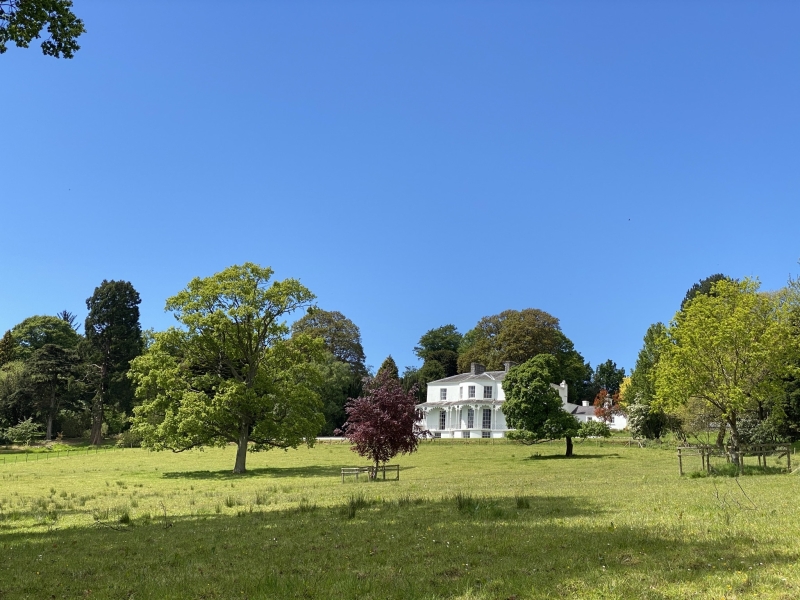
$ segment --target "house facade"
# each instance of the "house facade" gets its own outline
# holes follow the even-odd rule
[[[501,407],[505,399],[502,383],[508,371],[515,364],[507,361],[503,371],[486,371],[484,367],[477,363],[472,363],[470,372],[456,375],[428,383],[426,402],[416,406],[424,416],[418,425],[428,430],[437,438],[504,438],[508,428]],[[571,414],[580,422],[599,420],[594,413],[594,409],[588,402],[578,405],[568,402],[568,386],[563,380],[561,384],[550,384],[558,392],[562,402],[562,408]],[[611,429],[623,429],[624,425],[616,427],[611,423]]]

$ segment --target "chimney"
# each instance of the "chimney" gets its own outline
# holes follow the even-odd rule
[[[470,372],[473,376],[474,375],[480,374],[485,372],[485,366],[479,363],[473,362],[471,364]]]
[[[582,402],[582,406],[587,407],[589,406],[589,401],[587,400],[583,400]]]
[[[506,361],[503,363],[505,368],[505,372],[508,372],[514,365],[515,367],[517,363],[516,363],[512,361]]]

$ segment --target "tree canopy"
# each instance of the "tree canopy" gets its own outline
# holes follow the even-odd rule
[[[13,42],[17,47],[27,48],[32,41],[41,37],[41,32],[46,28],[48,36],[41,44],[42,53],[47,56],[73,58],[74,54],[80,47],[77,42],[78,37],[85,32],[83,21],[75,16],[72,10],[72,0],[0,0],[0,54],[6,53],[8,42]]]
[[[312,337],[320,337],[324,342],[325,347],[337,360],[347,363],[355,374],[361,377],[366,376],[365,357],[360,331],[357,325],[340,312],[323,310],[316,307],[310,307],[305,315],[296,321],[292,326],[292,334],[306,334]]]
[[[519,365],[512,367],[505,377],[503,384],[506,399],[501,408],[509,427],[516,429],[507,433],[508,438],[530,444],[540,441],[566,438],[566,456],[572,456],[572,437],[577,436],[579,422],[562,408],[562,402],[557,391],[550,386],[553,381],[552,373],[558,367],[557,360],[550,354],[540,354]]]
[[[450,324],[438,328],[432,329],[423,334],[414,350],[415,354],[422,360],[426,360],[431,357],[431,353],[445,351],[453,353],[457,356],[463,337],[454,325]]]
[[[377,375],[386,374],[394,379],[399,379],[399,371],[396,363],[390,354],[384,361],[381,365],[378,370]]]
[[[797,351],[797,340],[793,337],[784,304],[779,297],[759,292],[759,283],[748,278],[740,282],[721,279],[712,286],[710,294],[698,294],[678,312],[666,331],[666,336],[656,368],[656,396],[660,405],[669,408],[677,408],[696,398],[716,410],[727,423],[735,446],[740,444],[739,421],[742,414],[773,403],[783,392],[782,374]]]
[[[15,358],[25,360],[31,353],[47,344],[53,344],[65,348],[76,348],[82,339],[68,323],[56,316],[36,315],[25,319],[11,329],[11,336],[15,343]]]
[[[137,396],[143,404],[135,409],[134,428],[143,438],[143,445],[152,449],[182,451],[199,447],[238,444],[233,473],[245,473],[248,447],[255,451],[273,448],[294,448],[303,443],[311,446],[324,423],[319,396],[320,372],[315,364],[325,359],[324,342],[301,333],[289,339],[290,330],[284,319],[295,311],[309,306],[316,297],[295,278],[271,282],[273,270],[250,263],[230,267],[210,277],[193,279],[184,290],[167,300],[166,308],[173,313],[182,326],[158,333],[149,349],[131,364],[131,376],[137,385]]]
[[[733,281],[732,279],[721,273],[717,273],[709,276],[692,285],[686,293],[684,298],[681,303],[681,310],[693,299],[698,295],[707,295],[713,293],[714,285],[721,280]]]
[[[565,380],[569,386],[569,395],[571,400],[583,399],[592,373],[582,356],[574,349],[574,345],[562,332],[557,318],[539,309],[526,309],[519,311],[509,309],[496,315],[482,318],[475,327],[464,336],[458,360],[459,371],[468,372],[471,362],[481,363],[490,370],[502,370],[504,361],[511,361],[520,364],[539,354],[550,354],[556,358],[556,364],[550,368],[555,381]]]

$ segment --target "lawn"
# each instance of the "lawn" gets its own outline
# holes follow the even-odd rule
[[[247,476],[232,476],[235,448],[178,454],[129,449],[0,463],[0,599],[13,598],[430,598],[715,598],[800,598],[800,523],[797,518],[800,482],[795,475],[775,474],[741,477],[678,477],[674,450],[629,448],[620,444],[577,443],[575,458],[562,459],[563,443],[528,447],[506,443],[425,442],[416,455],[400,457],[401,481],[340,481],[340,466],[366,464],[342,444],[319,444],[315,448],[250,454]]]

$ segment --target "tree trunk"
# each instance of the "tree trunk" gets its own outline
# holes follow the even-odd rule
[[[104,414],[102,397],[96,396],[95,397],[92,409],[92,422],[91,439],[90,443],[93,445],[101,445],[103,440],[102,431],[103,418]]]
[[[717,447],[721,449],[724,447],[724,439],[727,429],[727,424],[724,420],[720,425],[716,442]]]
[[[566,438],[566,452],[565,457],[569,457],[573,456],[573,444],[572,437],[568,436]]]
[[[92,422],[91,439],[90,443],[97,446],[101,445],[103,440],[102,435],[102,428],[104,413],[104,404],[106,399],[107,391],[106,387],[107,383],[106,379],[108,372],[108,368],[105,361],[101,368],[100,380],[97,393],[95,396],[92,409]]]
[[[46,441],[52,441],[53,427],[53,423],[55,415],[56,409],[56,398],[55,387],[51,391],[51,397],[50,406],[48,412],[47,422]]]
[[[238,474],[242,474],[246,472],[246,460],[249,435],[247,424],[242,424],[240,427],[240,433],[237,448],[236,461],[233,473]]]

